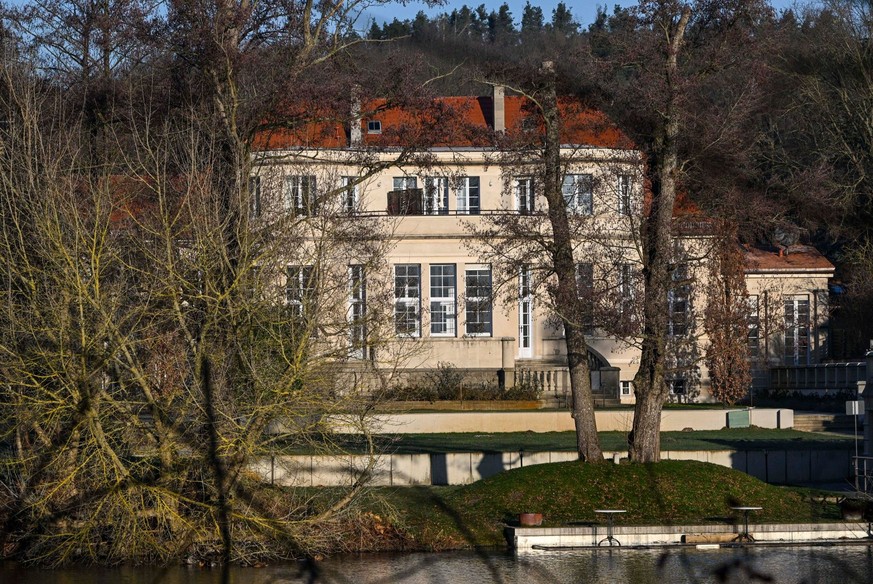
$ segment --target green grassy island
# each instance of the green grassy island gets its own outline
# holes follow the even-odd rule
[[[691,461],[664,461],[654,464],[589,464],[574,462],[537,465],[508,471],[466,486],[438,487],[371,488],[361,501],[363,511],[360,516],[381,538],[362,538],[362,552],[383,549],[420,549],[435,550],[504,545],[503,527],[516,521],[520,512],[542,513],[545,526],[562,526],[603,521],[595,516],[594,509],[611,508],[628,510],[618,521],[622,524],[653,525],[723,523],[737,518],[730,505],[756,505],[764,509],[755,516],[755,522],[799,523],[838,520],[839,511],[833,497],[827,498],[824,493],[808,489],[772,486],[741,472],[715,465]]]

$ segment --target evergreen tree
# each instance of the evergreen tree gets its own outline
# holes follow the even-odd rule
[[[553,11],[552,16],[551,28],[554,32],[568,36],[578,33],[579,24],[574,19],[569,8],[563,2],[559,2]]]
[[[503,3],[497,11],[492,11],[488,18],[489,32],[489,41],[496,43],[508,43],[512,41],[516,32],[512,15],[507,4]]]
[[[537,6],[532,6],[530,2],[526,2],[522,15],[521,26],[522,35],[537,34],[543,31],[544,25],[544,15],[541,7]]]

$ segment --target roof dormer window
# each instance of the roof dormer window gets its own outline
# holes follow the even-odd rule
[[[382,126],[381,121],[377,120],[369,120],[367,123],[367,130],[368,134],[381,134],[382,130]]]

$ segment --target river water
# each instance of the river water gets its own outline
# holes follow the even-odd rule
[[[498,552],[478,553],[470,552],[395,554],[337,557],[310,564],[288,564],[259,568],[230,568],[228,582],[234,584],[395,584],[491,583],[510,584],[546,583],[599,584],[627,583],[636,584],[690,584],[714,582],[773,582],[779,584],[848,584],[873,582],[873,546],[795,547],[767,547],[716,550],[647,550],[643,549],[550,551],[519,555]],[[0,564],[0,583],[12,584],[222,584],[221,570],[178,567],[163,569],[125,567],[110,569],[83,568],[49,571]]]

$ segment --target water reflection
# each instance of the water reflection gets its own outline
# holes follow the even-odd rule
[[[873,581],[873,551],[867,546],[799,547],[671,551],[665,554],[662,550],[584,550],[540,552],[516,557],[510,554],[462,552],[435,554],[404,554],[337,557],[309,566],[302,564],[287,564],[258,569],[230,568],[229,581],[238,584],[438,584],[462,582],[513,584],[544,583],[601,584],[623,583],[638,584],[691,584],[709,582],[755,582],[770,581],[782,584],[853,584]],[[220,584],[221,571],[178,567],[162,570],[143,568],[41,570],[27,569],[8,564],[0,566],[0,583],[13,584]]]

